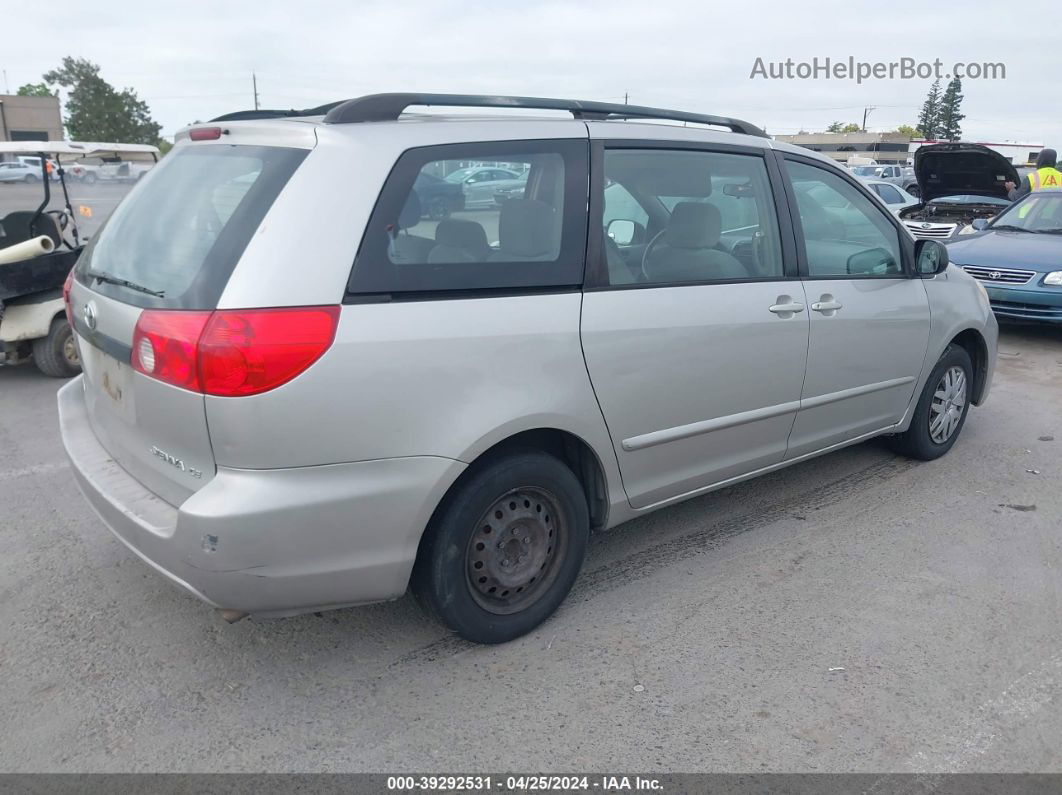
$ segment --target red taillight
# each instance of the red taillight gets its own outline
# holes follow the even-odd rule
[[[223,133],[222,128],[218,127],[205,127],[201,128],[194,128],[189,131],[189,138],[194,141],[215,140],[219,139]]]
[[[142,313],[134,333],[132,363],[135,369],[147,375],[184,388],[216,396],[233,397],[259,394],[288,382],[312,365],[333,343],[339,315],[339,306],[199,312],[148,310]]]
[[[72,329],[73,327],[73,319],[70,295],[73,281],[73,270],[72,268],[66,279],[62,289],[62,296],[67,320]]]
[[[134,369],[159,380],[193,391],[202,391],[199,375],[197,345],[211,312],[147,310],[140,315],[134,331],[131,362]]]
[[[244,396],[268,391],[290,380],[314,363],[332,345],[339,316],[339,306],[256,310],[226,310],[214,312],[200,340],[200,367],[203,389],[207,394],[223,396]]]

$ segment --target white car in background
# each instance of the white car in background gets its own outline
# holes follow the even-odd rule
[[[37,156],[18,156],[16,161],[28,167],[38,179],[41,177],[41,158]],[[59,180],[58,171],[58,165],[54,159],[48,157],[48,162],[50,165],[50,178],[53,182]]]
[[[152,161],[137,161],[117,160],[113,161],[96,158],[86,158],[67,167],[67,171],[77,180],[89,184],[93,184],[98,181],[117,182],[136,182],[156,164]]]
[[[919,203],[919,199],[897,185],[891,183],[881,179],[863,179],[863,181],[878,198],[896,215],[901,210]]]
[[[0,162],[0,183],[9,183],[22,182],[31,183],[39,181],[41,177],[39,168],[34,168],[22,162]]]

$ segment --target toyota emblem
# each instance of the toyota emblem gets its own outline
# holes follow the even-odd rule
[[[930,229],[932,226],[932,224],[928,222],[924,222],[920,225],[922,229]]]
[[[95,309],[92,303],[88,303],[84,306],[83,313],[83,317],[87,327],[91,330],[95,330],[97,325],[97,321]]]
[[[989,277],[993,280],[999,280],[1002,276],[1001,272],[997,271],[991,271]]]

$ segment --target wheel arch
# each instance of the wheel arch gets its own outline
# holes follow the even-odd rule
[[[540,426],[512,432],[503,438],[493,442],[476,454],[465,458],[469,466],[448,490],[447,495],[459,488],[468,473],[492,460],[517,451],[535,450],[547,453],[559,459],[571,469],[579,480],[587,499],[592,528],[603,527],[607,521],[609,509],[609,490],[608,475],[599,456],[592,446],[581,436],[569,430],[551,426]]]
[[[963,348],[969,355],[974,368],[974,376],[971,393],[971,402],[976,405],[980,404],[984,396],[988,372],[988,345],[980,331],[974,328],[967,328],[957,334],[949,341],[949,345],[956,345]]]

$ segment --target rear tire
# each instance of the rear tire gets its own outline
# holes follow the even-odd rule
[[[39,371],[49,377],[68,378],[78,375],[81,371],[80,361],[70,325],[65,318],[57,318],[52,321],[48,336],[34,340],[32,348],[33,358]]]
[[[583,488],[573,472],[559,459],[538,451],[525,451],[472,465],[462,483],[444,499],[428,527],[414,569],[411,587],[418,600],[450,628],[469,641],[491,644],[506,642],[528,633],[550,616],[567,596],[581,567],[589,538],[589,511]]]
[[[915,409],[909,429],[905,432],[888,438],[889,445],[898,453],[920,460],[933,460],[947,453],[955,443],[965,422],[969,409],[970,388],[973,382],[973,368],[968,352],[959,345],[950,345],[935,366],[926,382]]]
[[[35,183],[38,178],[32,174],[28,174],[23,178],[24,183],[29,184]]]

